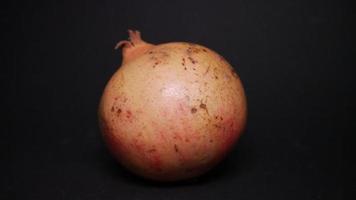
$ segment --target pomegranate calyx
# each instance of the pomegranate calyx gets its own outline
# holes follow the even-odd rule
[[[126,63],[131,60],[139,56],[152,47],[153,45],[144,41],[141,37],[141,33],[137,30],[128,30],[129,35],[129,39],[120,41],[115,45],[115,49],[117,49],[122,47],[123,49],[123,59],[122,64]]]

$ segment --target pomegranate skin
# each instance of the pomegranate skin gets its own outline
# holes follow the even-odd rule
[[[201,175],[216,165],[232,148],[240,136],[246,124],[247,111],[246,100],[243,87],[239,77],[230,65],[224,58],[213,51],[201,45],[179,42],[154,45],[142,41],[138,32],[130,31],[130,41],[119,42],[118,46],[124,46],[122,66],[117,70],[108,83],[103,93],[99,107],[99,123],[105,141],[110,151],[121,164],[134,173],[149,179],[161,181],[174,181],[186,179]]]

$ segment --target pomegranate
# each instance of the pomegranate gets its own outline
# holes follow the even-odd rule
[[[103,136],[110,151],[120,163],[135,174],[154,180],[165,181],[172,181],[181,180],[201,175],[216,165],[232,148],[241,134],[245,126],[247,113],[246,100],[243,87],[238,75],[224,58],[206,47],[192,43],[176,42],[154,45],[141,40],[140,32],[129,30],[129,41],[119,41],[115,48],[123,47],[123,59],[121,67],[117,70],[108,83],[103,93],[99,107],[99,122]]]

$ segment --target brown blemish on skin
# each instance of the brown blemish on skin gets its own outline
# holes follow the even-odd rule
[[[186,100],[189,101],[190,101],[190,96],[189,95],[185,95]]]
[[[129,118],[133,115],[132,114],[131,111],[127,110],[126,113],[126,117]]]
[[[140,114],[144,113],[144,111],[140,109],[138,109],[137,108],[136,113]]]
[[[118,117],[121,113],[123,111],[119,108],[116,113]]]
[[[111,112],[114,112],[115,110],[114,106],[111,107]]]
[[[206,112],[208,116],[209,114],[206,104],[202,103],[201,103],[199,107],[202,109],[204,109]]]
[[[153,51],[149,51],[148,54],[153,54]]]
[[[155,68],[158,64],[162,63],[160,61],[156,61],[152,67]]]
[[[191,110],[192,115],[193,114],[197,112],[197,110],[194,106]]]
[[[206,104],[202,103],[201,103],[199,107],[203,109],[207,109]]]
[[[175,143],[174,146],[175,152],[178,152],[179,150],[177,145]]]
[[[187,51],[187,54],[191,54],[192,52],[192,48],[190,47],[188,47],[186,51]]]
[[[189,143],[191,141],[187,138],[186,137],[185,142]]]
[[[182,138],[179,133],[175,132],[174,133],[174,137],[173,138],[177,140],[180,140],[181,142]]]
[[[182,58],[182,65],[185,66],[185,58]]]
[[[203,53],[204,52],[206,52],[208,51],[204,48],[202,48]]]
[[[159,64],[162,62],[162,61],[157,58],[156,56],[151,56],[150,59],[154,61],[154,63],[152,67],[154,68]]]
[[[186,110],[186,107],[183,103],[179,103],[178,106],[178,111],[182,113],[184,113],[188,110]]]
[[[209,142],[212,143],[213,143],[213,140],[211,138]]]
[[[218,78],[219,77],[215,75],[215,79],[217,80]]]
[[[159,52],[162,56],[163,57],[169,57],[169,54],[165,51],[161,51]]]
[[[202,50],[204,49],[202,48],[198,48],[196,44],[189,43],[189,46],[186,51],[187,51],[188,54],[197,53],[198,53]]]
[[[197,63],[197,61],[193,59],[193,58],[189,56],[188,58],[191,62],[193,64]]]
[[[220,125],[216,124],[214,124],[214,128],[215,127],[220,129],[222,127]]]
[[[205,75],[209,72],[210,68],[210,64],[207,69],[204,73],[203,75]]]
[[[148,153],[152,153],[158,151],[154,148],[147,150]]]
[[[163,87],[159,90],[161,93],[167,88],[164,87]]]

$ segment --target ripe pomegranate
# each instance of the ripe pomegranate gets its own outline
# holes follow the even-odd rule
[[[244,129],[247,111],[245,94],[239,77],[230,65],[224,58],[213,51],[203,46],[191,43],[177,42],[155,45],[142,41],[140,32],[129,30],[129,41],[120,41],[115,48],[123,47],[123,60],[122,65],[114,74],[104,90],[99,107],[99,122],[105,140],[111,152],[121,164],[134,173],[150,179],[162,181],[173,181],[185,179],[197,176],[206,172],[218,163],[234,145]]]

